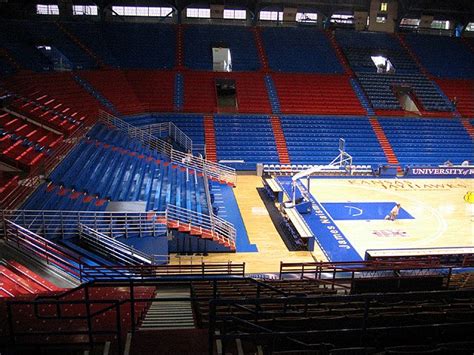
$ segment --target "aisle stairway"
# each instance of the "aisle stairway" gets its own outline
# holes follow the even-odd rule
[[[290,164],[290,160],[285,137],[283,131],[280,120],[278,116],[271,116],[271,123],[275,140],[275,142],[280,162],[280,164]]]
[[[420,72],[429,77],[430,75],[426,68],[424,66],[421,62],[418,56],[411,48],[407,43],[404,36],[398,33],[392,35],[396,38],[399,41],[401,45],[406,51],[411,58],[417,65],[420,71]]]
[[[61,32],[62,32],[73,42],[94,60],[99,68],[104,67],[106,66],[102,59],[100,58],[87,46],[76,36],[63,25],[63,24],[59,22],[55,22],[55,23]]]
[[[470,120],[463,120],[462,123],[466,130],[473,139],[474,139],[474,129],[473,125],[468,121]]]
[[[176,39],[176,69],[181,71],[184,67],[184,25],[180,24],[178,26],[177,24]]]
[[[266,55],[261,35],[261,29],[258,27],[252,27],[251,29],[254,34],[256,44],[259,57],[262,67],[261,67],[264,72],[268,72],[269,69],[267,56]]]
[[[373,118],[369,118],[370,123],[374,131],[387,159],[388,163],[393,165],[397,165],[400,163],[399,162],[393,150],[391,145],[386,136],[383,130],[383,129],[377,119],[378,118],[371,117]]]
[[[203,122],[204,124],[205,141],[206,151],[206,159],[213,162],[217,162],[216,142],[214,122],[214,118],[210,115],[206,115]]]
[[[334,50],[344,70],[345,74],[346,74],[352,77],[354,76],[354,73],[348,62],[348,61],[341,47],[338,43],[336,39],[333,31],[325,30],[327,31],[323,31],[329,40],[329,42]]]
[[[189,286],[183,286],[176,285],[168,287],[164,286],[155,293],[154,298],[161,299],[167,299],[171,298],[176,299],[171,301],[157,301],[153,302],[147,312],[139,329],[144,330],[184,329],[193,329],[195,328],[192,308],[190,298],[190,290]]]

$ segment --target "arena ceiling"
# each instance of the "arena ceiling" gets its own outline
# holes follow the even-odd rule
[[[329,16],[336,12],[368,11],[370,4],[370,0],[213,0],[209,1],[195,0],[71,0],[75,4],[96,4],[101,8],[105,8],[112,5],[157,6],[171,6],[180,11],[191,5],[196,6],[209,6],[209,4],[218,4],[238,8],[246,9],[250,11],[254,14],[258,13],[261,9],[271,7],[276,8],[291,7],[295,7],[314,10],[325,16]],[[410,16],[433,15],[439,19],[454,19],[465,23],[474,21],[474,0],[386,0],[389,1],[397,1],[399,4],[399,19]],[[0,3],[13,3],[26,6],[36,3],[57,3],[57,0],[0,0]]]

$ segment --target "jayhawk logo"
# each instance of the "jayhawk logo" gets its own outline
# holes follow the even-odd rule
[[[468,191],[464,196],[464,201],[466,201],[468,203],[474,204],[474,191]]]

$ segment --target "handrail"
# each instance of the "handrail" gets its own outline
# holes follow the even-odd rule
[[[163,218],[165,218],[165,212],[117,212],[95,211],[77,211],[33,210],[0,210],[0,222],[4,219],[8,219],[24,227],[34,231],[39,231],[43,237],[52,238],[59,237],[66,239],[78,236],[78,224],[82,223],[108,236],[124,236],[126,237],[130,234],[138,234],[142,236],[157,236],[166,233],[166,227]],[[0,223],[0,230],[3,228]]]
[[[38,256],[48,264],[51,264],[63,270],[77,278],[82,280],[82,273],[81,271],[83,263],[81,257],[73,254],[69,251],[46,239],[7,219],[4,219],[5,229],[4,233],[6,242],[20,249],[25,249],[29,252]]]
[[[212,162],[194,155],[176,150],[168,143],[151,135],[141,128],[133,126],[122,120],[104,111],[100,111],[99,116],[99,121],[110,127],[115,127],[127,133],[129,137],[140,141],[147,146],[169,157],[172,162],[202,172],[206,171],[209,177],[235,186],[236,184],[236,174],[235,169],[222,164]]]
[[[78,226],[79,234],[79,238],[84,241],[100,253],[106,253],[106,255],[110,256],[126,264],[136,265],[137,264],[153,264],[154,262],[153,257],[130,246],[106,235],[86,225],[79,223]]]
[[[78,236],[78,224],[84,224],[108,237],[125,236],[132,234],[138,234],[142,236],[157,236],[165,233],[170,222],[176,222],[200,229],[204,232],[209,232],[209,235],[222,239],[230,245],[235,248],[236,230],[232,224],[217,216],[204,214],[169,204],[166,211],[132,212],[76,211],[34,210],[0,210],[0,221],[8,219],[24,227],[34,231],[41,231],[43,237],[51,238],[60,237],[65,239]],[[2,227],[0,223],[0,232]]]
[[[193,143],[192,139],[188,136],[179,128],[172,122],[168,122],[156,123],[140,127],[140,129],[147,131],[151,135],[157,137],[157,138],[170,137],[176,142],[184,148],[186,152],[193,152]]]
[[[211,232],[221,238],[223,238],[231,245],[235,247],[236,235],[236,229],[232,224],[215,215],[211,212],[209,215],[190,210],[175,205],[167,204],[166,216],[167,222],[174,222],[176,221],[190,226],[202,228],[202,230]]]
[[[461,263],[448,263],[444,264],[438,259],[432,257],[417,260],[399,261],[364,261],[342,262],[320,262],[298,263],[280,263],[280,279],[283,279],[285,275],[299,275],[300,279],[329,280],[333,288],[340,285],[341,281],[353,282],[356,279],[367,278],[367,273],[370,273],[370,278],[383,277],[389,272],[391,277],[401,278],[415,276],[422,276],[433,275],[432,271],[447,274],[447,286],[448,288],[454,268],[466,267]],[[412,272],[418,272],[418,274]]]
[[[187,264],[175,265],[171,264],[165,265],[133,265],[121,266],[117,265],[111,266],[83,266],[83,275],[89,280],[94,280],[95,282],[106,281],[114,281],[118,282],[123,281],[137,282],[144,281],[155,281],[159,278],[172,278],[177,276],[197,277],[201,278],[211,276],[234,276],[245,277],[245,263],[234,263],[230,262],[224,263],[207,263],[203,262],[199,264]]]
[[[78,255],[50,241],[7,219],[4,219],[5,227],[5,236],[7,243],[19,249],[23,249],[44,261],[48,264],[58,267],[81,281],[104,280],[112,281],[123,280],[155,280],[159,277],[180,275],[205,277],[211,275],[220,275],[245,276],[245,263],[220,262],[222,263],[203,262],[192,264],[173,264],[155,265],[157,264],[97,266],[89,265]]]

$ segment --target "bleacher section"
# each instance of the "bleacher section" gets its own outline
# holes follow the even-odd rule
[[[143,109],[147,112],[172,112],[174,109],[174,105],[173,101],[175,80],[174,73],[169,71],[156,71],[134,70],[129,70],[124,72],[126,78],[131,87],[138,99],[143,104]]]
[[[456,78],[461,79],[474,78],[474,67],[472,59],[472,52],[461,38],[455,38],[442,36],[438,36],[407,34],[405,38],[424,66],[429,72],[435,76],[442,78]],[[436,43],[435,47],[432,43]]]
[[[222,161],[227,165],[234,166],[238,169],[247,170],[254,170],[257,163],[279,163],[279,158],[275,143],[275,140],[269,116],[216,115],[214,118],[217,148],[217,157],[218,161]]]
[[[53,66],[46,56],[43,55],[35,46],[36,44],[34,39],[30,33],[23,26],[24,21],[7,20],[3,19],[0,23],[0,46],[8,51],[8,52],[23,68],[36,71],[47,71],[52,70]]]
[[[1,152],[0,159],[8,164],[19,167],[25,170],[29,170],[33,166],[39,164],[44,156],[48,154],[57,145],[62,141],[63,136],[52,132],[30,122],[1,110],[0,111],[0,150]]]
[[[38,101],[37,103],[49,108],[75,120],[93,122],[97,119],[99,109],[104,109],[97,100],[88,93],[75,81],[72,73],[64,73],[56,72],[52,73],[37,74],[29,73],[19,74],[8,79],[6,85],[11,91],[24,97]]]
[[[107,45],[121,68],[166,69],[174,68],[175,60],[176,35],[174,26],[157,24],[129,23],[110,23],[102,28],[103,34]]]
[[[193,112],[212,113],[219,112],[219,107],[217,107],[216,94],[216,84],[215,80],[220,78],[225,79],[231,79],[235,80],[237,106],[234,112],[249,113],[269,113],[271,111],[263,75],[258,73],[227,73],[205,72],[186,72],[183,74],[184,80],[184,112]]]
[[[154,24],[114,23],[102,24],[80,23],[63,23],[64,26],[83,43],[84,43],[102,60],[109,65],[127,69],[169,69],[174,67],[175,55],[175,27],[170,25]]]
[[[425,119],[403,118],[380,118],[379,121],[395,152],[401,164],[424,165],[439,165],[449,160],[454,164],[459,164],[465,160],[474,160],[474,143],[472,139],[458,120],[446,119]]]
[[[287,28],[269,27],[262,29],[261,33],[270,69],[277,72],[316,73],[344,73],[343,69],[329,41],[324,32],[310,28]]]
[[[92,335],[96,349],[105,348],[112,353],[118,353],[124,346],[127,333],[131,330],[133,324],[139,324],[149,306],[149,302],[136,302],[132,312],[132,308],[129,302],[124,302],[132,297],[130,290],[112,286],[99,286],[91,285],[86,289],[80,288],[58,293],[51,293],[35,299],[24,299],[26,302],[12,302],[11,309],[14,316],[14,324],[11,328],[3,326],[0,335],[3,339],[13,335],[11,331],[18,336],[17,344],[27,345],[33,343],[37,344],[35,350],[48,345],[56,344],[56,348],[61,349],[61,344],[69,344],[61,350],[67,349],[86,347],[88,342],[88,331]],[[140,286],[133,289],[135,299],[146,299],[154,297],[155,287]],[[32,311],[33,304],[27,302],[37,301],[39,305],[36,312]],[[2,303],[2,314],[6,314],[6,305]],[[61,310],[58,315],[56,303]],[[2,323],[6,319],[2,317]],[[110,343],[104,346],[106,342]]]
[[[49,46],[59,51],[72,65],[72,69],[92,69],[96,67],[96,62],[81,48],[67,37],[54,22],[21,21],[23,22],[17,24],[17,26],[21,27],[28,32],[36,45]],[[55,62],[52,64],[56,67],[60,67],[65,64],[59,62]]]
[[[82,21],[80,22],[73,22],[61,23],[65,30],[72,34],[82,43],[86,44],[89,49],[102,61],[111,66],[116,67],[121,67],[120,63],[114,55],[108,45],[103,29],[103,25],[96,23],[86,22]]]
[[[42,293],[59,291],[62,289],[35,273],[20,263],[14,260],[8,260],[0,259],[0,299],[3,297],[13,297],[23,295],[33,295]]]
[[[192,177],[187,181],[185,169],[180,169],[155,152],[142,146],[118,131],[109,130],[98,124],[88,135],[90,139],[82,141],[76,148],[49,177],[50,183],[42,185],[23,207],[24,209],[63,210],[105,210],[109,201],[143,201],[147,202],[146,210],[165,210],[167,205],[171,204],[205,214],[209,214],[209,209],[204,192],[204,182],[203,177],[192,170],[187,171]]]
[[[393,86],[408,87],[413,90],[417,101],[422,104],[421,109],[428,111],[436,111],[449,112],[453,110],[451,103],[434,82],[429,80],[421,74],[377,74],[358,72],[357,76],[363,88],[375,109],[388,110],[401,110],[401,106],[394,92]]]
[[[410,88],[413,92],[416,105],[421,104],[420,111],[443,111],[448,112],[453,110],[451,103],[437,85],[422,74],[416,64],[395,36],[383,33],[358,32],[352,31],[338,30],[335,35],[348,60],[370,101],[374,109],[400,111],[401,107],[398,99],[395,94],[393,85]],[[370,56],[382,56],[387,57],[394,67],[394,71],[390,73],[377,73],[377,69]]]
[[[212,48],[229,48],[231,53],[232,65],[232,71],[254,71],[259,70],[261,66],[254,40],[254,36],[248,27],[232,26],[202,26],[186,26],[184,32],[184,44],[185,66],[190,69],[209,70],[213,70],[213,57]]]
[[[124,72],[120,70],[107,70],[105,71],[83,71],[79,73],[79,76],[85,79],[89,83],[103,96],[114,105],[117,110],[123,115],[140,113],[145,112],[144,104],[139,100],[126,76]]]
[[[462,79],[436,79],[436,81],[452,102],[456,101],[455,109],[463,116],[466,117],[474,117],[474,80]]]
[[[328,164],[339,154],[338,147],[338,139],[343,137],[346,141],[346,150],[353,158],[353,164],[386,164],[386,159],[383,151],[375,135],[367,118],[359,117],[315,117],[281,116],[281,121],[286,140],[289,153],[292,164],[320,164],[324,165]]]
[[[407,74],[408,73],[418,73],[418,69],[416,64],[401,46],[397,39],[393,36],[384,33],[360,32],[341,30],[335,32],[336,39],[343,49],[344,53],[352,68],[356,72],[369,72],[376,73],[377,69],[370,56],[379,55],[383,55],[389,59],[394,66],[397,73]]]
[[[282,114],[331,114],[364,115],[366,112],[361,105],[350,84],[349,77],[345,75],[301,74],[273,74],[272,76],[276,89]]]

